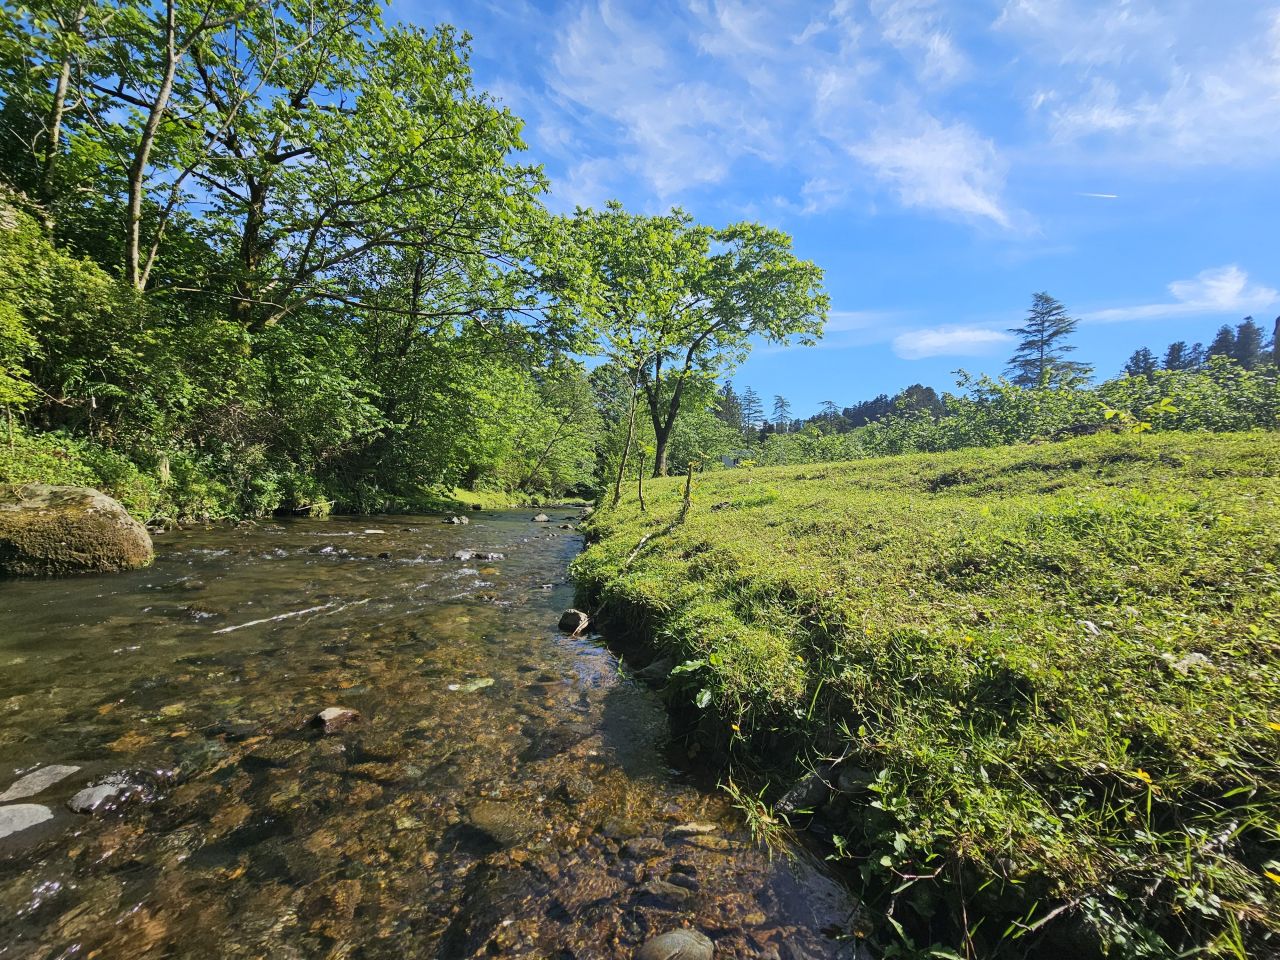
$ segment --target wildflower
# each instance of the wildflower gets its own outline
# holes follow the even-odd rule
[[[1147,784],[1152,784],[1152,777],[1145,771],[1140,768],[1136,770],[1135,775]]]
[[[740,727],[738,723],[732,723],[731,728],[735,733],[740,732]]]
[[[1280,884],[1280,875],[1270,870],[1264,870],[1264,874],[1275,883]]]
[[[963,641],[967,643],[973,643],[974,639],[971,635],[967,634],[963,637]]]
[[[1267,726],[1274,731],[1280,732],[1280,723],[1272,722],[1268,722]]]

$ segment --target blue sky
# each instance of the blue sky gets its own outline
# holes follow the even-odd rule
[[[472,34],[475,79],[525,120],[530,154],[551,176],[557,210],[618,198],[634,210],[656,212],[677,204],[713,226],[752,218],[789,231],[799,253],[823,266],[833,307],[826,338],[818,348],[759,348],[733,378],[767,396],[785,394],[799,415],[829,398],[843,405],[919,381],[946,389],[956,368],[999,374],[1011,350],[1005,329],[1020,322],[1034,292],[1046,289],[1080,319],[1077,356],[1110,377],[1137,346],[1210,339],[1218,325],[1251,314],[1268,329],[1280,309],[1280,4],[1266,0],[1110,0],[839,0],[819,2],[589,0],[559,3],[394,1],[391,16],[425,25],[449,21]]]

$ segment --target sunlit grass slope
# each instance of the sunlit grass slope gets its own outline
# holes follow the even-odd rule
[[[1279,952],[1280,686],[1280,436],[1259,433],[1230,435],[1148,434],[822,465],[715,472],[696,477],[691,508],[681,521],[682,478],[653,483],[644,514],[633,500],[592,519],[594,542],[575,565],[582,591],[612,625],[643,631],[652,652],[683,664],[668,687],[675,698],[704,712],[699,727],[736,761],[772,778],[771,802],[810,768],[832,785],[814,800],[843,854],[859,867],[892,920],[872,935],[883,940],[898,922],[916,944],[946,945],[964,955],[1165,956],[1200,946],[1215,954],[1264,956]]]

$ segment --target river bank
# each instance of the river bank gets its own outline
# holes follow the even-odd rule
[[[773,958],[853,956],[857,911],[839,883],[809,857],[771,859],[753,843],[727,798],[705,788],[697,764],[669,749],[666,710],[656,693],[621,676],[617,659],[596,636],[566,637],[555,625],[573,595],[564,568],[580,548],[577,511],[557,510],[549,523],[531,523],[532,512],[472,512],[469,524],[445,524],[443,516],[301,519],[157,535],[154,567],[117,576],[7,582],[0,594],[0,791],[14,791],[0,807],[40,807],[48,819],[0,839],[0,959],[79,954],[106,957],[417,957],[534,956],[625,959],[665,932],[688,929],[708,937],[718,956]],[[359,716],[327,733],[312,721],[325,708],[352,710]],[[76,797],[97,788],[98,805]]]
[[[816,832],[863,880],[880,947],[901,942],[986,957],[1166,956],[1195,948],[1262,956],[1280,933],[1278,841],[1271,812],[1280,800],[1280,774],[1274,762],[1280,695],[1275,672],[1280,628],[1280,446],[1274,433],[1098,437],[1072,442],[784,468],[747,469],[699,475],[686,509],[682,478],[652,483],[644,513],[631,500],[591,518],[588,550],[574,564],[581,602],[631,645],[641,672],[660,679],[687,735],[739,783],[742,804],[765,834],[785,824]]]

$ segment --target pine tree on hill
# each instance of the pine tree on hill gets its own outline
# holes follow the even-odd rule
[[[742,416],[746,429],[751,430],[759,427],[764,419],[764,409],[759,396],[749,385],[741,397]]]
[[[1023,326],[1008,330],[1019,337],[1019,344],[1006,372],[1014,384],[1024,387],[1056,387],[1091,375],[1092,367],[1086,364],[1065,360],[1065,356],[1076,348],[1065,341],[1075,331],[1078,321],[1068,315],[1064,307],[1046,292],[1034,294],[1032,307]]]
[[[1169,345],[1165,353],[1162,366],[1165,370],[1178,371],[1192,369],[1195,364],[1191,349],[1185,341],[1178,341]]]
[[[1263,333],[1261,328],[1251,316],[1245,318],[1243,322],[1236,327],[1235,346],[1231,355],[1246,369],[1252,370],[1263,362]]]
[[[1233,357],[1235,353],[1235,333],[1230,326],[1224,324],[1219,329],[1209,347],[1207,353],[1208,357],[1220,356]]]
[[[773,406],[773,421],[779,432],[787,433],[792,411],[790,403],[781,395],[775,395]]]
[[[1156,358],[1149,348],[1143,347],[1135,351],[1126,363],[1124,369],[1125,375],[1129,377],[1145,377],[1150,378],[1158,368]]]
[[[1280,316],[1278,316],[1275,321],[1273,333],[1272,348],[1272,362],[1280,367]]]

